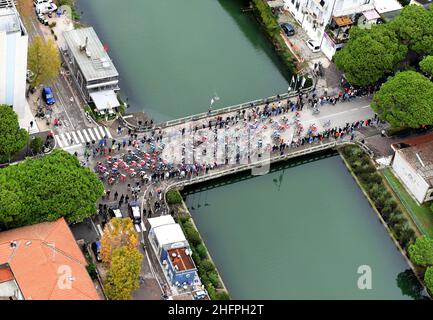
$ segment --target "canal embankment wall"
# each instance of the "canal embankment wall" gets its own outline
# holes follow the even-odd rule
[[[405,250],[397,237],[397,232],[390,227],[383,217],[383,210],[382,214],[370,195],[371,191],[366,189],[365,183],[362,183],[360,179],[358,174],[353,170],[353,166],[347,156],[343,150],[346,146],[342,146],[337,149],[343,162],[365,197],[376,214],[379,220],[386,230],[397,249],[402,255],[405,260],[414,273],[420,283],[426,288],[426,287],[419,269],[414,265],[410,259],[406,250],[409,246],[407,244]],[[384,183],[384,189],[387,194],[389,198],[397,202],[393,193],[392,193]],[[375,166],[372,162],[370,157],[368,157],[371,165]],[[383,179],[379,174],[380,179]],[[420,234],[419,229],[417,233]],[[378,173],[375,170],[374,173]],[[406,219],[410,219],[407,216]],[[425,292],[429,292],[426,289]],[[430,294],[429,296],[430,300],[431,298]]]

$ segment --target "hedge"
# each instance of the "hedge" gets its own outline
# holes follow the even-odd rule
[[[393,234],[402,247],[406,250],[410,244],[415,242],[416,236],[415,232],[410,225],[408,220],[397,206],[397,202],[393,194],[389,191],[384,182],[382,176],[377,173],[376,169],[368,155],[358,146],[352,145],[348,145],[341,148],[342,154],[349,164],[353,172],[357,177],[378,211],[391,230]]]
[[[167,202],[169,205],[180,204],[182,203],[182,197],[179,192],[180,191],[168,191],[166,195]]]
[[[295,74],[295,61],[294,57],[292,53],[288,48],[285,42],[280,33],[281,29],[277,20],[266,1],[262,0],[252,0],[253,8],[256,16],[259,20],[265,30],[267,35],[271,40],[276,48],[277,53],[280,57],[290,72],[290,73]]]
[[[199,276],[209,295],[212,300],[229,300],[230,298],[228,293],[224,290],[220,289],[215,289],[221,287],[220,277],[212,261],[211,261],[206,248],[197,230],[196,230],[189,217],[181,217],[176,220],[181,226],[189,243],[190,243],[192,251],[192,257],[197,267]]]

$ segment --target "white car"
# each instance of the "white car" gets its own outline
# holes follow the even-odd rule
[[[36,13],[39,14],[46,14],[54,12],[57,10],[57,6],[54,3],[44,2],[37,5],[36,6]]]
[[[34,0],[33,3],[34,7],[43,3],[52,3],[52,0]]]
[[[310,50],[314,53],[320,52],[321,51],[320,49],[320,45],[317,41],[310,39],[306,41],[306,43]]]

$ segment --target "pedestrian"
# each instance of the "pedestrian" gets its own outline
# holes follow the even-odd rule
[[[125,198],[125,203],[128,203],[129,199],[129,197],[127,194]]]
[[[107,190],[106,193],[107,200],[111,199],[110,198],[110,195],[111,191],[109,190]]]
[[[114,194],[114,200],[116,201],[118,197],[118,194],[117,190]]]

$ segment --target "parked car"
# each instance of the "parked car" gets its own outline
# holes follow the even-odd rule
[[[44,87],[42,91],[42,94],[43,98],[47,105],[53,105],[55,102],[55,100],[52,89],[51,87]]]
[[[315,53],[320,52],[320,43],[317,42],[317,41],[310,39],[306,41],[307,45],[312,52]]]
[[[132,220],[134,224],[140,224],[141,222],[140,206],[139,205],[137,202],[131,202],[129,203],[128,204],[128,214],[129,216]]]
[[[123,218],[121,211],[118,207],[110,207],[108,210],[109,214],[111,218]]]
[[[45,3],[52,3],[52,0],[33,0],[33,4],[35,8],[38,4],[39,5]]]
[[[56,11],[57,9],[57,5],[53,3],[49,2],[44,2],[37,5],[35,10],[36,14],[48,14]]]
[[[196,300],[201,300],[205,299],[207,294],[205,290],[199,290],[201,291],[196,291],[193,297],[195,301]]]
[[[283,23],[281,26],[281,27],[286,35],[289,36],[293,36],[295,34],[295,30],[293,26],[289,23]]]
[[[99,240],[94,242],[93,242],[91,246],[96,259],[99,262],[103,261],[102,260],[100,256],[101,244]]]

